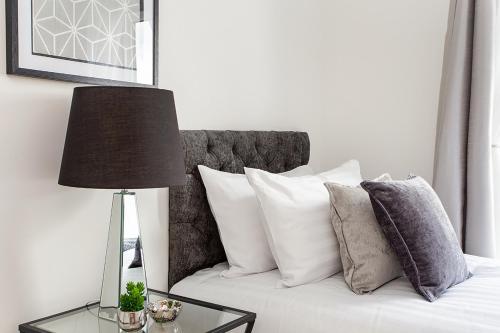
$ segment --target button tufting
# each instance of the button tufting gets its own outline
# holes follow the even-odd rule
[[[186,276],[192,274],[191,270],[212,266],[216,263],[227,260],[219,238],[217,226],[210,211],[201,177],[196,167],[199,163],[206,165],[214,169],[229,172],[243,172],[243,167],[247,166],[254,167],[270,171],[281,171],[283,167],[287,169],[298,166],[298,162],[307,163],[309,154],[309,141],[306,134],[259,132],[238,132],[234,135],[230,132],[208,131],[182,131],[181,139],[190,145],[185,146],[186,154],[186,167],[189,179],[187,186],[172,187],[169,193],[170,232],[169,237],[170,256],[169,271],[169,287]]]

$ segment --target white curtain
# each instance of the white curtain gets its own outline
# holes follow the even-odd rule
[[[497,49],[500,25],[498,21],[498,0],[451,0],[444,59],[436,143],[434,178],[434,187],[441,198],[466,253],[489,257],[496,257],[497,227],[495,212],[500,217],[499,202],[495,202],[495,192],[500,195],[500,183],[499,170],[500,154],[494,146],[499,118],[495,110],[500,103],[496,93],[500,85],[500,79],[497,75],[497,62],[500,66],[500,58]]]
[[[494,205],[495,227],[496,258],[500,258],[500,8],[497,1],[497,9],[495,14],[496,22],[496,36],[495,40],[496,44],[496,53],[495,57],[496,61],[495,75],[496,83],[494,94],[494,108],[492,126],[493,127],[492,134],[492,143],[493,147],[492,151],[493,159],[493,169],[494,191]]]

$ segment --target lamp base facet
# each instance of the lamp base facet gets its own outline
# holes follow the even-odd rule
[[[111,214],[111,218],[109,228],[104,270],[101,290],[99,310],[99,317],[102,318],[116,321],[119,302],[120,294],[126,293],[126,284],[131,281],[136,283],[143,282],[147,291],[147,284],[144,255],[142,248],[142,241],[140,230],[135,193],[124,190],[119,193],[114,193]],[[146,304],[148,301],[148,297],[146,292]]]

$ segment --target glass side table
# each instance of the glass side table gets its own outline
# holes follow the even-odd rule
[[[149,289],[149,295],[150,301],[167,298],[182,301],[183,308],[175,321],[163,324],[156,323],[152,318],[148,318],[147,325],[143,328],[142,333],[195,333],[208,332],[212,333],[231,332],[240,332],[251,333],[257,314],[206,302]],[[24,333],[120,333],[120,329],[115,321],[98,318],[98,303],[93,303],[82,307],[41,319],[19,325],[19,332]]]

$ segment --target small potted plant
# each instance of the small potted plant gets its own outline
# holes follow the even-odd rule
[[[146,325],[147,317],[144,307],[145,285],[141,282],[136,283],[132,282],[128,282],[126,287],[127,293],[120,295],[120,304],[118,312],[118,317],[119,327],[123,330],[127,332],[137,331],[141,329]]]

